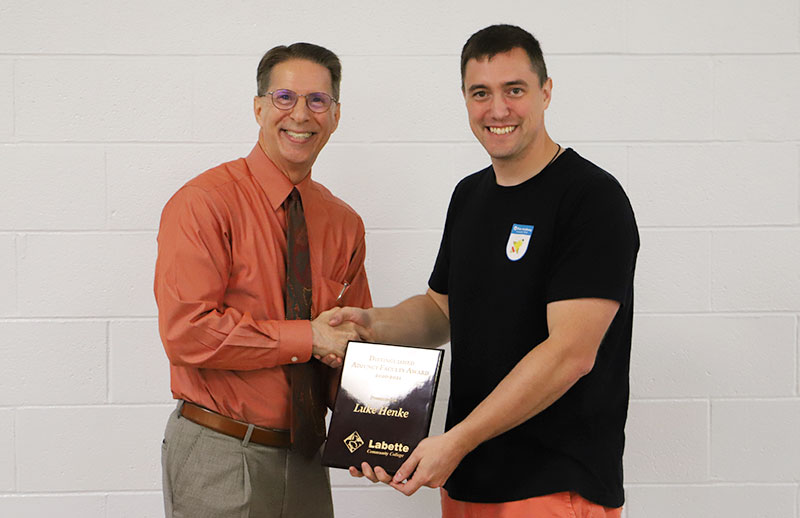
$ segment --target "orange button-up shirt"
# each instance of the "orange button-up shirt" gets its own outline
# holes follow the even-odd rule
[[[187,400],[232,418],[265,427],[289,429],[291,391],[285,365],[311,360],[312,332],[309,320],[285,320],[285,287],[286,227],[283,203],[294,186],[257,145],[248,156],[216,167],[191,180],[172,197],[163,210],[159,232],[154,291],[159,310],[159,330],[170,364],[172,397]],[[335,305],[371,307],[371,299],[365,270],[365,234],[363,222],[356,212],[308,175],[297,187],[303,203],[309,238],[312,285],[312,318]]]

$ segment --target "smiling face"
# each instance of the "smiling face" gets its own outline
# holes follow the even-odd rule
[[[477,138],[492,158],[494,163],[523,161],[531,156],[536,144],[547,138],[544,126],[544,112],[550,104],[552,82],[549,78],[541,85],[537,74],[532,68],[531,62],[524,49],[515,48],[510,51],[479,60],[472,59],[466,65],[464,76],[464,93],[471,129]]]
[[[254,101],[254,110],[256,119],[260,127],[259,142],[270,160],[295,183],[299,183],[309,172],[317,156],[337,127],[340,115],[340,107],[338,103],[333,104],[329,110],[323,113],[315,113],[308,109],[305,97],[299,97],[294,107],[289,110],[281,110],[274,106],[271,99],[269,95],[262,97],[256,97]],[[292,59],[275,65],[270,74],[269,91],[288,89],[302,95],[318,92],[323,92],[333,96],[330,72],[326,67],[304,59]]]

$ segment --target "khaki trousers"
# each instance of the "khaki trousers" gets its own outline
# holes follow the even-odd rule
[[[285,449],[259,445],[218,433],[181,417],[177,408],[169,417],[162,446],[163,491],[166,518],[333,518],[333,509],[328,471],[320,462],[320,454],[309,460],[298,453]]]

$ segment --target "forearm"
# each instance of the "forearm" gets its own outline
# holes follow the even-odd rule
[[[310,321],[265,320],[256,320],[248,313],[242,313],[230,307],[221,312],[215,309],[208,311],[196,310],[192,312],[182,305],[165,304],[162,299],[159,312],[159,326],[166,353],[172,364],[200,368],[234,370],[251,370],[274,367],[285,364],[308,361],[311,357],[312,337]]]
[[[501,434],[521,424],[546,409],[562,396],[584,375],[588,372],[590,361],[585,354],[576,354],[562,344],[551,338],[544,341],[528,353],[501,382],[463,421],[452,428],[448,433],[463,446],[468,453],[480,444]]]
[[[439,346],[447,342],[450,334],[449,319],[432,298],[428,294],[411,297],[393,307],[385,308],[374,308],[367,310],[371,322],[372,340],[376,342],[404,345],[411,345],[431,348]]]

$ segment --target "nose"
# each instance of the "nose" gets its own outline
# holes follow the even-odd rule
[[[510,112],[505,96],[501,95],[493,95],[491,101],[490,110],[490,114],[493,118],[498,119],[502,119],[506,117]]]
[[[299,96],[295,105],[292,109],[290,116],[292,119],[298,122],[302,122],[308,120],[310,117],[310,110],[308,109],[307,100],[305,96]]]

